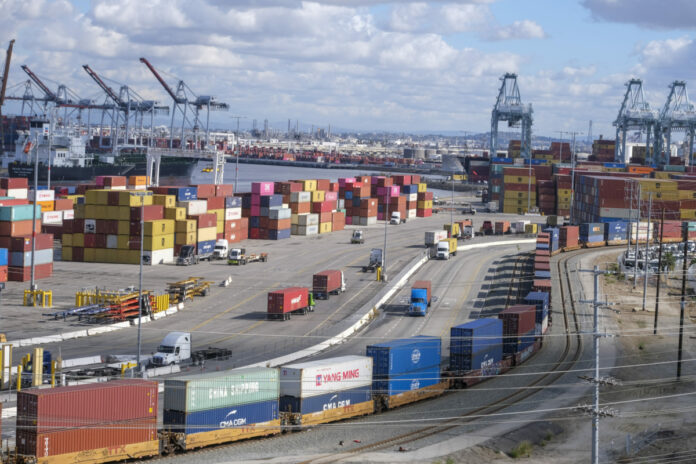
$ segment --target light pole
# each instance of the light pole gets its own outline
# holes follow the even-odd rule
[[[233,193],[237,193],[238,173],[238,169],[240,149],[239,136],[239,124],[240,118],[245,118],[245,116],[233,116],[233,118],[236,118],[237,122],[235,137],[235,180],[233,186]]]
[[[385,217],[384,218],[385,222],[384,239],[384,247],[382,257],[382,269],[381,278],[382,282],[387,282],[386,265],[387,238],[387,228],[389,221],[389,207],[391,195],[391,187],[389,185],[387,193],[387,200]],[[385,178],[390,179],[390,175]]]
[[[132,192],[133,195],[140,197],[141,204],[140,213],[140,249],[139,272],[138,310],[138,321],[137,344],[137,355],[136,362],[138,371],[141,371],[141,334],[142,312],[142,298],[143,276],[144,234],[144,209],[145,197],[148,196],[149,192]]]
[[[35,137],[35,149],[34,172],[34,197],[32,207],[32,231],[31,264],[30,289],[32,293],[31,301],[33,305],[35,301],[35,294],[32,292],[36,290],[35,277],[35,272],[36,232],[36,222],[37,218],[36,215],[38,192],[38,169],[39,155],[38,134]]]

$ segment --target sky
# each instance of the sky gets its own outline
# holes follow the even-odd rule
[[[218,127],[235,128],[235,116],[243,116],[242,127],[267,119],[279,130],[278,122],[297,119],[303,124],[366,131],[459,131],[463,133],[490,131],[491,113],[504,72],[517,72],[522,101],[534,107],[534,135],[559,136],[559,131],[577,131],[587,135],[589,120],[593,121],[592,135],[614,138],[612,125],[620,106],[628,78],[642,78],[646,100],[657,110],[663,106],[672,80],[696,84],[696,0],[457,0],[441,1],[319,0],[314,2],[295,0],[0,0],[0,48],[16,38],[7,94],[21,95],[26,77],[19,65],[26,64],[53,89],[63,83],[81,97],[104,101],[99,89],[81,67],[86,63],[116,90],[125,83],[143,98],[172,104],[167,94],[138,57],[145,56],[173,87],[182,79],[195,95],[212,95],[231,106],[229,112],[211,114]],[[17,113],[20,107],[8,105],[2,113]]]

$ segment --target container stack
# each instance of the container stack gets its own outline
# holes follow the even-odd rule
[[[226,240],[230,243],[235,243],[248,239],[249,219],[242,216],[242,198],[234,196],[225,196],[225,217],[222,237],[218,237]]]
[[[572,183],[570,175],[555,175],[556,197],[556,214],[560,216],[569,216],[570,214],[572,191]]]
[[[0,248],[0,282],[8,282],[8,259],[9,257],[7,248]]]
[[[659,221],[655,223],[654,228],[657,229],[656,236],[657,240],[663,243],[678,242],[682,241],[683,234],[682,231],[682,221],[672,221],[666,220],[660,229],[660,223]]]
[[[484,375],[495,368],[502,359],[503,349],[503,323],[501,319],[483,318],[450,328],[450,370],[456,372],[463,372],[481,370]]]
[[[631,243],[635,244],[637,240],[640,243],[652,242],[654,235],[653,223],[643,222],[636,224],[635,222],[631,224],[631,231],[630,235],[631,239]]]
[[[8,249],[7,262],[7,280],[12,281],[24,282],[30,280],[31,276],[32,246],[32,230],[34,226],[37,233],[41,231],[41,206],[29,204],[17,204],[8,206],[0,206],[0,248]],[[41,279],[51,277],[53,270],[53,234],[40,234],[36,235],[35,258],[35,279]],[[33,223],[34,213],[38,219]],[[25,203],[28,200],[19,200]]]
[[[534,268],[535,276],[532,287],[533,291],[546,292],[549,296],[549,303],[551,303],[551,291],[550,268],[550,257],[541,255],[539,253],[539,249],[535,254]],[[548,277],[537,277],[536,272],[548,272]],[[547,269],[550,271],[543,271]]]
[[[166,430],[187,435],[187,445],[198,442],[200,447],[209,444],[204,438],[197,438],[196,433],[203,437],[207,432],[238,428],[242,426],[249,428],[270,428],[279,426],[279,415],[278,402],[280,390],[279,374],[278,369],[266,368],[246,368],[229,371],[225,374],[215,373],[199,375],[183,379],[165,379],[164,384],[164,401],[163,424]]]
[[[419,183],[418,186],[417,202],[416,217],[432,217],[432,211],[434,194],[427,191],[427,184],[423,183]]]
[[[542,230],[544,233],[548,234],[549,242],[549,249],[552,256],[560,252],[560,232],[559,228],[555,227],[548,227]]]
[[[373,392],[378,395],[392,396],[434,385],[440,382],[441,339],[437,337],[425,336],[418,336],[406,339],[399,339],[373,345],[368,345],[365,354],[373,359]]]
[[[503,213],[522,214],[528,211],[528,207],[532,207],[536,205],[537,194],[535,189],[536,183],[536,178],[533,171],[527,168],[511,167],[505,167],[503,170],[503,183],[501,188],[502,206]]]
[[[503,322],[503,353],[508,354],[514,354],[520,352],[534,343],[535,339],[536,325],[535,321],[536,317],[536,306],[532,305],[515,305],[507,308],[499,313],[499,317]]]
[[[400,193],[404,200],[404,206],[406,211],[405,218],[410,219],[417,218],[418,191],[419,187],[420,176],[414,175],[398,175],[393,176],[394,184],[400,187]]]
[[[538,206],[540,212],[546,215],[551,215],[556,214],[557,207],[556,204],[556,187],[553,180],[540,180],[537,185],[538,197],[539,201]]]
[[[91,451],[98,455],[108,450],[120,450],[134,444],[154,448],[154,454],[158,453],[159,448],[157,427],[158,399],[157,382],[131,379],[75,386],[25,390],[17,393],[17,428],[16,445],[18,454],[42,458]]]
[[[535,291],[527,294],[524,300],[526,304],[536,306],[535,321],[535,331],[536,335],[543,335],[547,332],[549,323],[549,293]]]
[[[614,161],[615,153],[615,140],[603,139],[593,140],[592,151],[592,155],[595,160],[605,162],[610,162]]]
[[[488,182],[488,201],[499,201],[502,206],[503,197],[502,197],[504,181],[504,169],[512,165],[513,160],[509,158],[494,158],[491,159],[490,172]]]

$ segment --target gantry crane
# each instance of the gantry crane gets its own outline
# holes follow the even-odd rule
[[[181,113],[181,148],[188,148],[188,143],[186,135],[186,127],[189,126],[192,133],[192,142],[190,148],[195,149],[200,149],[198,137],[199,128],[201,123],[200,117],[202,108],[206,110],[205,132],[205,140],[206,148],[210,146],[209,135],[209,125],[210,111],[222,110],[226,111],[230,107],[225,103],[216,101],[214,96],[196,96],[183,80],[179,79],[175,91],[170,87],[160,74],[146,58],[141,56],[140,61],[145,64],[172,99],[174,103],[171,120],[169,149],[173,148],[175,121],[177,110]],[[189,105],[193,113],[193,121],[189,121],[187,114]]]
[[[521,100],[519,89],[517,82],[517,74],[513,73],[506,73],[499,79],[502,81],[497,99],[492,112],[491,123],[490,146],[490,157],[496,157],[498,146],[498,125],[499,121],[508,121],[508,127],[517,127],[521,126],[521,155],[525,158],[531,159],[531,142],[533,118],[533,114],[532,105],[524,105]]]
[[[626,146],[627,132],[630,130],[638,130],[646,133],[646,163],[654,157],[654,150],[651,150],[651,136],[656,131],[658,123],[658,116],[656,112],[652,110],[649,103],[645,100],[642,85],[642,79],[633,78],[626,82],[626,92],[616,119],[613,124],[616,128],[615,155],[615,162],[624,163],[630,160],[626,160]]]
[[[6,55],[2,78],[2,83],[0,89],[0,153],[4,152],[5,139],[2,121],[2,107],[4,104],[8,78],[9,74],[11,58],[15,39],[10,40]]]
[[[660,113],[658,126],[656,131],[655,148],[658,164],[663,165],[668,165],[670,161],[670,156],[671,136],[673,131],[683,131],[688,139],[688,152],[685,156],[685,161],[690,165],[693,152],[694,138],[694,133],[696,129],[696,110],[693,104],[690,103],[685,81],[674,81],[669,85],[670,90],[665,105]]]

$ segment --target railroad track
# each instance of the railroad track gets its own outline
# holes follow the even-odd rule
[[[526,385],[523,390],[519,390],[492,403],[470,411],[457,417],[443,421],[442,424],[425,427],[384,440],[356,447],[339,455],[329,455],[300,462],[300,464],[326,464],[338,462],[350,458],[368,451],[375,451],[401,445],[442,433],[473,421],[480,415],[491,414],[504,410],[513,404],[518,403],[535,394],[540,389],[557,381],[579,358],[582,353],[582,345],[570,276],[568,274],[568,260],[579,253],[569,253],[564,255],[557,261],[558,279],[560,284],[561,304],[565,336],[565,345],[561,356],[547,372]],[[515,265],[517,269],[517,260]]]

